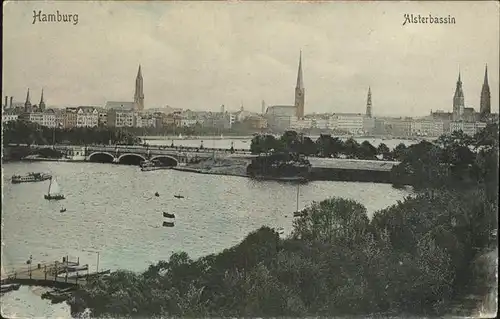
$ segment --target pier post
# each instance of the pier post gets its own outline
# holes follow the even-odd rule
[[[68,280],[68,273],[66,269],[65,280],[66,284]]]
[[[48,266],[44,265],[44,279],[47,280],[47,267]]]
[[[54,281],[57,281],[57,276],[58,272],[57,265],[57,261],[55,261],[54,273],[54,277],[55,275]]]

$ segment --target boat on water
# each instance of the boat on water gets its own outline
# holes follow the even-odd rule
[[[34,182],[44,181],[52,178],[53,177],[49,174],[45,173],[39,173],[31,172],[26,175],[22,176],[23,175],[13,175],[11,180],[15,185],[15,183]]]
[[[66,208],[61,208],[60,212],[62,212],[60,213],[66,212]]]
[[[174,227],[174,223],[172,222],[166,222],[164,221],[162,225],[164,226],[162,227]]]
[[[147,160],[140,163],[141,169],[141,171],[151,171],[158,170],[169,169],[172,167],[170,166],[164,166],[158,161],[151,161]]]
[[[168,218],[175,218],[175,214],[174,214],[163,212],[163,217]]]
[[[1,290],[0,292],[3,293],[15,290],[18,290],[20,286],[20,284],[2,284],[1,286]]]
[[[88,270],[88,264],[84,265],[78,266],[70,266],[66,267],[67,272],[72,272],[83,271]]]
[[[184,196],[180,195],[174,195],[174,197],[180,199],[184,198]]]
[[[155,196],[158,197],[159,197],[159,193],[157,192],[155,192]]]
[[[47,200],[61,200],[65,199],[64,195],[61,193],[60,188],[55,178],[51,178],[48,190],[48,193],[43,197]]]

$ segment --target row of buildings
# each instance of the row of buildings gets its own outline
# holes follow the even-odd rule
[[[297,130],[308,130],[331,131],[351,135],[376,135],[405,137],[406,136],[438,136],[460,130],[467,134],[472,135],[486,126],[489,122],[498,122],[498,114],[491,114],[491,99],[488,81],[488,71],[486,66],[483,84],[480,99],[480,109],[478,113],[471,107],[465,107],[465,101],[460,71],[453,100],[453,112],[435,111],[431,110],[430,115],[419,118],[402,117],[398,118],[390,117],[373,117],[373,109],[371,88],[368,88],[368,93],[365,113],[334,113],[304,116],[305,90],[302,77],[302,63],[300,58],[295,95],[295,105],[277,105],[268,107],[264,116],[267,120],[270,129],[274,131],[283,131],[288,129]]]
[[[135,81],[134,101],[109,101],[103,106],[85,106],[47,109],[42,91],[39,105],[31,105],[29,88],[25,103],[13,103],[13,97],[10,97],[10,106],[7,106],[8,99],[6,95],[2,120],[6,122],[19,119],[30,121],[49,127],[94,127],[98,126],[115,127],[153,127],[158,128],[199,126],[224,130],[229,130],[237,127],[256,132],[265,130],[278,133],[286,130],[332,132],[339,134],[354,135],[430,136],[437,136],[457,130],[461,130],[468,134],[473,134],[485,126],[487,122],[498,121],[498,114],[491,114],[491,100],[486,67],[480,102],[480,111],[476,113],[473,107],[466,107],[460,71],[453,100],[453,112],[436,111],[427,116],[415,119],[409,118],[374,117],[371,87],[368,91],[365,113],[336,113],[305,115],[305,90],[302,71],[302,55],[300,51],[295,92],[295,103],[291,105],[275,105],[267,107],[263,100],[261,113],[246,112],[242,105],[239,111],[230,112],[222,105],[219,112],[196,111],[168,108],[144,108],[143,78],[140,64]]]

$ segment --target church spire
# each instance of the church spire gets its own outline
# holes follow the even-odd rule
[[[143,83],[143,79],[141,69],[141,65],[139,65],[135,86],[134,103],[135,108],[140,111],[144,110],[144,100]]]
[[[300,50],[299,58],[299,62],[297,78],[297,82],[296,87],[300,89],[303,89],[303,82],[302,69],[301,56],[301,52]]]
[[[27,94],[25,104],[31,103],[30,102],[30,96],[29,89],[28,87]]]
[[[487,64],[485,67],[485,71],[484,80],[481,93],[480,102],[480,115],[482,120],[484,120],[491,112],[491,99],[490,90],[488,82],[488,75]]]
[[[483,85],[488,85],[488,74],[487,63],[485,66],[485,70],[484,81]]]
[[[305,94],[305,89],[303,83],[302,66],[302,62],[301,55],[302,57],[302,53],[300,50],[299,61],[298,71],[297,78],[297,82],[295,90],[295,98],[296,116],[300,119],[304,117]]]
[[[372,100],[371,91],[371,87],[369,87],[367,99],[366,112],[366,116],[370,118],[372,117]]]
[[[42,87],[41,97],[39,105],[40,112],[41,111],[43,112],[45,109],[44,95],[44,91]]]
[[[27,94],[25,104],[25,112],[30,112],[32,111],[30,99],[30,94],[29,89],[28,87]]]
[[[459,70],[458,81],[457,80],[455,93],[453,99],[453,119],[454,121],[461,120],[464,110],[465,106],[463,89],[462,85],[460,68]]]
[[[137,78],[141,78],[142,79],[141,65],[139,65],[138,71]]]

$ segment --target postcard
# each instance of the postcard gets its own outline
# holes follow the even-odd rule
[[[224,317],[492,317],[497,312],[498,222],[499,60],[500,17],[499,2],[276,1],[7,1],[3,3],[2,183],[1,312],[4,318],[72,318],[84,316],[97,318]]]

